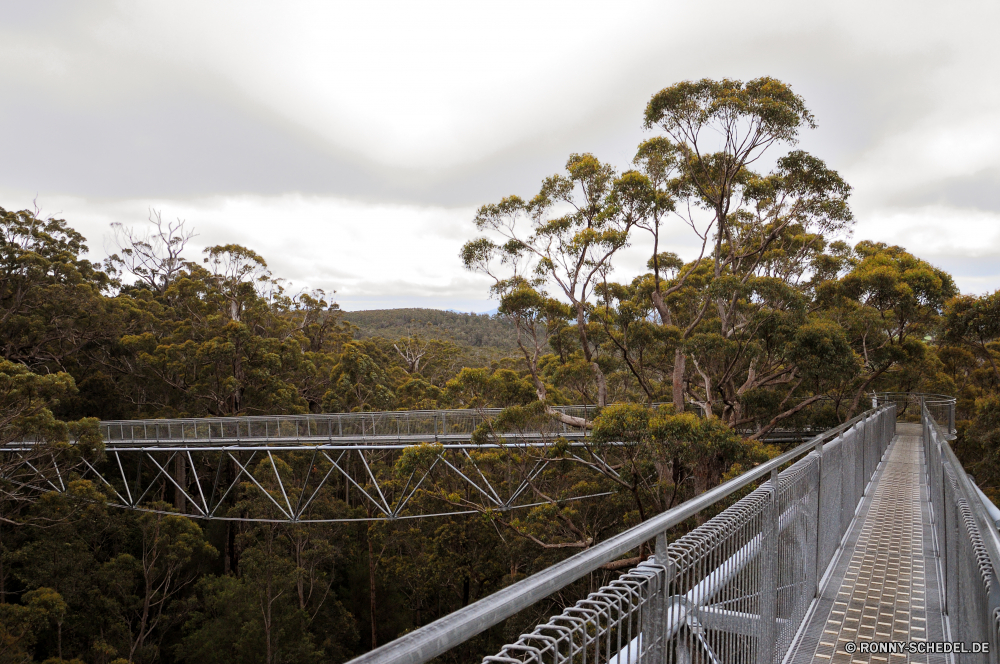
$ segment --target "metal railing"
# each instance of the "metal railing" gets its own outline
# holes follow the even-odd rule
[[[206,445],[261,443],[272,445],[287,443],[312,443],[325,441],[358,442],[377,440],[385,442],[398,441],[405,445],[419,442],[456,440],[467,441],[479,426],[494,419],[503,410],[499,408],[409,411],[389,411],[346,413],[134,420],[120,421],[101,421],[100,427],[105,443],[110,447],[147,442],[156,442],[163,445],[192,443]],[[588,430],[548,418],[543,427],[534,434],[585,437]],[[571,416],[592,420],[597,410],[594,406],[556,406],[558,411]]]
[[[123,420],[106,420],[99,423],[101,435],[107,446],[120,449],[163,447],[181,447],[197,449],[260,445],[271,447],[313,446],[319,443],[347,445],[392,445],[402,447],[423,442],[464,445],[480,426],[493,422],[504,410],[500,408],[478,408],[474,409],[458,409],[279,415]],[[568,424],[549,417],[532,421],[532,431],[494,431],[493,436],[501,438],[515,438],[522,441],[562,436],[574,441],[585,439],[589,433],[588,429]],[[560,413],[590,421],[600,412],[600,407],[593,405],[568,405],[553,407]],[[809,429],[779,429],[764,437],[768,441],[802,440],[820,432]],[[654,408],[665,404],[653,403]]]
[[[897,416],[900,421],[908,420],[914,422],[921,421],[922,408],[926,408],[942,430],[950,437],[956,433],[955,411],[957,398],[945,395],[925,393],[893,392],[883,392],[873,395],[873,406],[895,403],[897,407]]]
[[[924,447],[932,517],[945,588],[944,607],[954,641],[989,643],[989,654],[977,653],[966,654],[962,661],[997,662],[1000,645],[1000,587],[996,573],[1000,565],[1000,534],[981,493],[965,472],[947,441],[948,437],[940,423],[949,422],[924,401],[921,408]]]
[[[780,662],[817,592],[819,582],[839,547],[895,430],[895,403],[867,412],[730,481],[568,559],[353,660],[351,664],[421,664],[445,652],[647,542],[655,540],[654,556],[509,644],[484,662],[577,662],[618,664],[707,661],[726,662]],[[667,542],[667,531],[727,497],[766,478],[765,482],[727,509],[672,543]]]

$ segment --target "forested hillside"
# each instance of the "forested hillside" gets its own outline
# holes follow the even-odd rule
[[[197,256],[188,247],[191,229],[154,218],[152,225],[115,229],[118,249],[100,263],[85,259],[87,241],[67,221],[0,209],[0,442],[37,440],[31,468],[63,460],[65,492],[29,481],[23,455],[0,456],[0,662],[340,662],[467,604],[689,498],[775,453],[757,439],[778,427],[835,425],[865,410],[874,391],[926,391],[959,396],[959,453],[982,486],[996,495],[1000,480],[1000,295],[962,296],[948,274],[898,246],[851,238],[850,186],[819,158],[793,148],[800,132],[814,124],[803,100],[778,80],[678,83],[653,96],[645,112],[646,139],[624,172],[590,154],[570,154],[565,171],[544,179],[537,192],[483,205],[469,225],[469,240],[456,260],[492,278],[497,317],[415,309],[345,313],[321,291],[287,293],[263,256],[240,244],[213,245]],[[593,448],[572,453],[561,438],[542,448],[475,453],[496,483],[524,479],[532,509],[502,511],[428,467],[428,447],[385,458],[367,472],[390,484],[427,471],[413,505],[457,507],[473,514],[423,519],[383,519],[339,478],[314,499],[311,516],[356,520],[334,524],[282,524],[249,489],[225,497],[228,520],[199,521],[175,515],[172,489],[148,497],[146,513],[107,507],[111,489],[81,475],[88,465],[110,464],[93,420],[486,407],[506,409],[476,439],[559,421],[592,430]],[[522,614],[445,657],[443,661],[475,661],[539,616]],[[265,470],[298,487],[314,466],[254,457],[247,476],[262,483]],[[628,245],[650,247],[646,272],[626,282],[615,282],[614,266]],[[664,250],[668,225],[694,234],[701,253],[683,258]],[[582,591],[640,560],[642,548],[579,583]],[[598,406],[589,421],[552,408],[575,402]],[[574,599],[568,592],[535,609],[542,613]],[[570,502],[582,486],[603,499]],[[232,472],[221,463],[198,474]]]
[[[404,308],[400,309],[367,310],[342,313],[344,320],[357,327],[356,336],[360,338],[381,337],[393,339],[416,335],[427,338],[455,342],[465,346],[480,348],[491,348],[509,352],[517,348],[515,327],[509,320],[497,315],[466,313],[419,308]]]
[[[480,314],[417,308],[367,310],[342,313],[342,319],[352,326],[352,334],[357,339],[380,339],[401,340],[396,345],[404,355],[418,353],[425,343],[434,342],[449,344],[452,351],[461,357],[459,364],[466,366],[486,366],[518,354],[516,326],[509,319],[498,315]],[[412,347],[412,351],[402,350],[402,344]]]

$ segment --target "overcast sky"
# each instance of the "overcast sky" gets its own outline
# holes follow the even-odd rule
[[[570,152],[588,152],[625,169],[640,139],[642,111],[652,93],[686,79],[778,77],[804,97],[820,125],[803,136],[800,146],[827,161],[855,187],[852,203],[858,221],[853,238],[897,243],[953,274],[964,293],[1000,289],[1000,63],[996,41],[1000,2],[804,2],[799,1],[517,2],[210,2],[60,2],[0,1],[0,152],[0,207],[29,208],[36,197],[44,215],[61,216],[86,236],[95,260],[111,249],[110,222],[141,226],[152,207],[198,231],[189,259],[211,244],[239,242],[265,256],[274,274],[300,287],[326,288],[345,309],[420,306],[476,311],[493,309],[484,279],[463,271],[456,253],[475,232],[471,222],[476,207],[510,194],[533,195],[543,177],[560,170]],[[621,279],[644,261],[638,246],[622,261]],[[673,248],[684,256],[691,242],[678,228]]]

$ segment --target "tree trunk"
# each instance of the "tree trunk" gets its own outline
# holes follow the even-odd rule
[[[175,456],[174,469],[174,478],[177,484],[174,490],[174,506],[179,512],[183,512],[186,507],[186,500],[182,488],[186,488],[186,467],[183,453],[179,453]]]
[[[673,325],[672,318],[669,309],[664,302],[661,293],[656,289],[651,295],[652,301],[661,319],[661,324],[667,326]]]
[[[672,376],[672,396],[675,412],[680,413],[684,413],[684,387],[683,382],[686,364],[686,358],[682,350],[679,346],[675,351],[675,355],[674,366]]]
[[[598,406],[603,407],[607,405],[607,386],[605,377],[597,362],[594,360],[585,326],[585,314],[583,304],[579,302],[576,303],[577,323],[577,327],[582,349],[586,360],[590,363],[594,374],[598,392]]]
[[[227,561],[228,565],[228,571],[234,575],[239,577],[239,552],[236,545],[236,526],[229,522],[227,539],[228,557]]]
[[[266,607],[264,610],[264,623],[266,646],[266,664],[273,664],[274,659],[273,656],[272,630],[272,582],[270,573],[269,572],[266,589]]]
[[[3,541],[3,529],[0,525],[0,604],[6,604],[6,589],[5,581],[6,569],[3,564],[4,555],[3,557],[4,550]]]
[[[377,632],[376,611],[377,607],[376,598],[376,588],[375,565],[373,550],[373,544],[370,531],[369,529],[368,538],[369,579],[370,589],[370,610],[371,632],[371,649],[377,648]]]
[[[598,405],[603,408],[607,405],[607,385],[605,376],[596,362],[592,362],[592,367],[594,371],[598,388]]]

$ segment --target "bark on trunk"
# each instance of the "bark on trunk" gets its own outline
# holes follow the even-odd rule
[[[590,347],[585,325],[585,318],[584,309],[582,303],[576,303],[577,321],[577,327],[583,352],[586,360],[590,363],[593,370],[598,391],[598,405],[602,408],[607,405],[607,388],[606,379],[602,371],[594,358]]]
[[[6,569],[3,564],[3,558],[2,554],[4,550],[3,544],[3,530],[1,525],[0,528],[0,604],[6,604],[6,588],[5,581]]]
[[[186,500],[182,488],[186,488],[187,484],[186,479],[186,466],[184,457],[182,453],[178,453],[175,458],[174,467],[174,478],[177,484],[174,490],[174,508],[183,513],[186,507]]]
[[[239,576],[239,553],[236,544],[236,528],[234,525],[230,525],[228,529],[228,536],[227,540],[228,550],[228,562],[229,572],[236,576]]]
[[[682,349],[678,347],[675,352],[674,366],[672,376],[672,396],[675,412],[680,413],[684,413],[684,389],[683,380],[685,372],[686,363],[686,359]]]
[[[370,532],[369,531],[368,542],[369,576],[370,590],[370,610],[371,632],[371,645],[372,649],[377,648],[377,633],[376,610],[377,606],[376,599],[375,564],[373,550],[373,545]]]
[[[598,405],[603,408],[607,405],[607,384],[605,376],[596,362],[592,362],[592,367],[594,371],[598,388]]]

